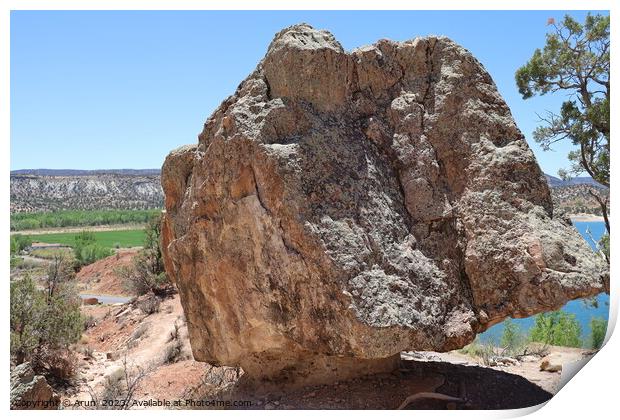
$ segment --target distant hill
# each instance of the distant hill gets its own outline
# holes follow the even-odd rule
[[[163,193],[160,183],[160,169],[110,169],[88,170],[60,169],[23,169],[11,171],[10,188],[11,212],[21,212],[48,211],[70,209],[88,210],[111,209],[138,209],[161,208],[163,204]],[[557,211],[569,214],[583,213],[600,215],[600,208],[588,192],[593,186],[605,194],[609,190],[587,177],[579,177],[566,181],[550,175],[546,175],[552,194],[554,205]]]
[[[54,176],[82,176],[105,175],[154,176],[152,175],[160,176],[160,169],[107,169],[87,170],[65,169],[21,169],[11,171],[11,176],[16,175]]]
[[[609,189],[595,181],[590,177],[577,177],[567,180],[563,180],[557,177],[545,174],[552,193],[552,198],[556,212],[560,212],[571,215],[578,214],[590,214],[602,216],[602,212],[598,202],[590,195],[590,190],[594,189],[598,191],[598,194],[604,196],[609,194]]]
[[[589,185],[596,186],[602,188],[606,188],[594,180],[590,177],[575,177],[567,180],[563,180],[560,178],[545,174],[548,183],[551,188],[560,187],[579,185]]]
[[[54,170],[39,169],[31,170],[12,171],[10,178],[10,205],[11,213],[20,212],[35,212],[61,210],[143,209],[163,208],[163,191],[160,184],[160,171],[155,169],[139,170],[130,169],[85,171],[79,170]]]
[[[563,186],[551,187],[551,192],[552,198],[556,212],[561,212],[572,215],[577,214],[588,214],[602,216],[602,211],[598,203],[590,193],[591,190],[596,190],[598,196],[607,196],[610,190],[597,184],[583,184],[569,185]]]

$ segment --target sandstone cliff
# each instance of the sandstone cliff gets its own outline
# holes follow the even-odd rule
[[[301,24],[280,31],[257,68],[208,119],[196,145],[176,149],[167,158],[162,171],[166,213],[162,235],[167,273],[178,285],[187,319],[193,351],[197,360],[243,367],[251,376],[278,379],[310,377],[314,371],[332,371],[334,376],[385,368],[402,349],[447,351],[464,346],[480,332],[508,316],[521,317],[561,307],[567,300],[599,293],[609,279],[605,264],[591,250],[568,221],[554,218],[549,189],[532,153],[488,73],[469,52],[445,37],[426,37],[404,42],[382,41],[347,53],[330,33]]]

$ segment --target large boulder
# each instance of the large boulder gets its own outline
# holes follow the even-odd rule
[[[252,377],[312,382],[390,368],[402,349],[448,351],[472,342],[476,334],[507,317],[524,317],[561,307],[567,300],[598,294],[609,277],[605,262],[593,253],[569,221],[554,216],[549,190],[540,168],[489,74],[469,52],[445,37],[423,37],[404,42],[382,41],[347,53],[331,34],[301,23],[279,32],[256,69],[206,122],[197,144],[172,151],[165,161],[162,174],[166,210],[162,235],[166,271],[179,288],[195,359],[217,364],[240,366]]]

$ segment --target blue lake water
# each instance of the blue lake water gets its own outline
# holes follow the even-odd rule
[[[583,340],[586,340],[590,334],[590,322],[592,318],[599,317],[607,320],[609,313],[609,296],[603,293],[597,296],[598,307],[594,308],[585,304],[583,300],[580,299],[568,302],[562,309],[568,313],[574,314],[576,318],[581,324]],[[598,241],[605,232],[605,227],[604,222],[572,222],[593,249],[596,245],[594,241]],[[488,341],[499,342],[501,336],[504,328],[503,322],[490,328],[479,336],[482,341]],[[529,318],[517,319],[513,320],[520,328],[522,332],[527,332],[534,324],[534,317]]]

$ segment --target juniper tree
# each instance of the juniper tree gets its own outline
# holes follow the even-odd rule
[[[567,14],[559,24],[550,18],[548,23],[553,29],[546,37],[546,43],[543,49],[536,49],[528,62],[517,70],[515,77],[518,88],[525,100],[533,96],[562,92],[568,95],[566,100],[561,105],[559,112],[547,111],[546,117],[541,117],[542,125],[536,128],[533,134],[534,138],[545,150],[549,150],[554,143],[569,139],[577,148],[567,156],[573,165],[567,170],[560,171],[560,175],[580,174],[584,171],[600,184],[609,187],[610,140],[610,115],[609,111],[610,97],[610,16],[588,14],[584,22],[580,23]],[[604,196],[594,188],[590,188],[590,193],[600,205],[608,233],[609,231],[608,206],[608,196]]]

